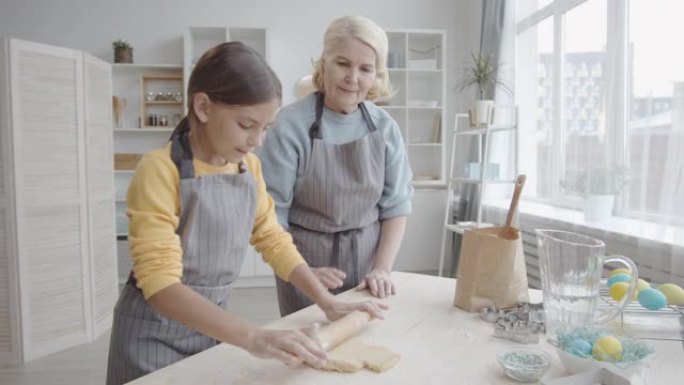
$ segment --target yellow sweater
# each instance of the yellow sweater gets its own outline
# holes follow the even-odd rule
[[[179,173],[170,156],[170,144],[165,147],[151,152],[143,156],[137,167],[128,190],[127,196],[129,223],[129,240],[134,274],[137,280],[137,285],[142,291],[146,299],[163,289],[175,283],[180,283],[183,271],[182,250],[179,236],[175,232],[179,223],[180,206]],[[264,261],[270,265],[278,276],[286,280],[294,268],[305,262],[293,243],[291,235],[278,224],[275,213],[273,200],[267,192],[259,159],[250,153],[245,159],[245,164],[257,183],[257,198],[254,225],[250,242],[263,257]],[[237,164],[229,164],[221,167],[213,166],[195,159],[194,164],[196,177],[203,175],[218,173],[234,174],[238,172]]]

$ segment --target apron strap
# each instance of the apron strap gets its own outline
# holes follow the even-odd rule
[[[351,258],[353,264],[351,282],[358,284],[358,241],[356,236],[352,233],[358,231],[355,229],[346,230],[334,233],[333,238],[333,242],[331,260],[331,266],[340,270],[345,271],[345,270],[341,268],[340,261],[340,237],[342,233],[351,234]]]
[[[313,144],[314,139],[321,139],[322,137],[320,128],[321,124],[321,120],[324,104],[324,95],[319,91],[315,93],[316,102],[315,100],[315,120],[310,127],[309,132],[309,136],[312,143]]]
[[[364,121],[367,123],[370,132],[375,132],[377,129],[372,119],[371,118],[369,113],[364,103],[362,101],[360,104],[359,102],[359,107],[363,116]]]
[[[188,137],[188,130],[179,133],[171,138],[171,158],[176,165],[179,171],[180,179],[194,179],[195,175],[193,161],[193,156]],[[238,163],[239,174],[246,173],[247,168],[243,160]]]
[[[126,284],[130,284],[135,288],[139,290],[137,287],[137,280],[132,270],[131,270],[127,279]]]
[[[195,176],[192,151],[188,139],[188,131],[183,131],[171,138],[171,158],[176,165],[179,171],[180,179],[187,179],[194,178]]]
[[[246,163],[245,165],[244,161],[240,161],[238,164],[239,173],[241,174],[246,172],[247,170]]]
[[[187,179],[194,178],[194,168],[192,160],[193,158],[188,139],[188,130],[184,130],[179,133],[172,136],[171,139],[171,157],[174,163],[177,167],[180,175],[180,179]],[[136,290],[141,290],[137,288],[137,280],[132,270],[131,269],[126,284],[132,285]]]
[[[321,128],[322,113],[323,113],[325,95],[320,92],[316,92],[315,95],[316,99],[315,104],[315,120],[310,127],[309,131],[309,135],[313,148],[313,143],[314,139],[322,139]],[[361,111],[363,119],[366,123],[368,127],[370,132],[375,132],[377,129],[374,123],[371,118],[369,113],[364,103],[362,102],[358,104]]]

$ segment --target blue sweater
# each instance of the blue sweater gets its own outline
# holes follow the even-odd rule
[[[300,185],[311,153],[311,141],[309,137],[309,129],[315,118],[315,96],[311,94],[305,98],[282,108],[270,128],[262,147],[257,153],[262,163],[264,177],[268,190],[276,204],[276,212],[281,225],[288,228],[288,215],[294,192]],[[403,140],[398,126],[388,113],[371,102],[364,102],[377,129],[381,131],[386,142],[384,190],[378,203],[380,211],[380,220],[400,216],[407,216],[411,211],[411,199],[413,195],[412,175]],[[324,107],[321,134],[325,142],[333,144],[342,144],[354,141],[370,133],[359,109],[350,114],[340,114]]]

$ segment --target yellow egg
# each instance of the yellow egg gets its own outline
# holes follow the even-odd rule
[[[609,277],[610,277],[616,274],[623,274],[630,275],[631,271],[627,268],[618,268],[613,270],[609,273]]]
[[[616,338],[612,336],[605,336],[596,340],[592,348],[592,355],[596,360],[601,361],[619,361],[622,357],[622,346],[620,341]]]
[[[668,304],[675,305],[684,305],[684,289],[675,284],[667,283],[665,284],[659,285],[657,289],[663,293],[667,297]]]
[[[609,293],[612,298],[617,301],[620,301],[625,295],[629,286],[630,285],[626,282],[618,282],[609,287]]]
[[[635,301],[638,297],[639,292],[644,289],[650,288],[650,284],[646,281],[642,279],[638,279],[637,283],[637,287],[634,292],[633,298]]]

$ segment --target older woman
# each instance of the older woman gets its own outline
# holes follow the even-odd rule
[[[406,216],[411,212],[412,176],[400,131],[395,120],[369,100],[391,94],[386,65],[388,43],[386,33],[372,21],[359,15],[337,18],[329,26],[324,37],[324,51],[316,65],[312,80],[317,92],[282,109],[272,125],[260,155],[269,192],[275,201],[279,222],[290,231],[298,248],[321,282],[335,293],[355,287],[362,289],[368,288],[373,295],[380,298],[396,293],[390,275],[405,230]],[[309,305],[309,300],[291,284],[276,278],[281,314],[286,315]]]

